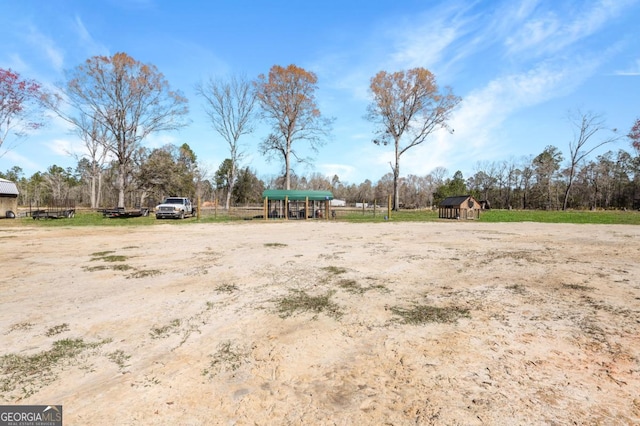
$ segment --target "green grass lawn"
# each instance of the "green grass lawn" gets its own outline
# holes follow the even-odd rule
[[[485,222],[533,222],[556,223],[595,224],[627,224],[640,225],[640,212],[634,211],[550,211],[525,210],[490,210],[481,212],[480,221]]]
[[[592,224],[625,224],[640,225],[640,211],[564,211],[512,210],[486,210],[481,212],[479,222],[528,222]],[[28,218],[9,219],[0,221],[0,227],[11,226],[40,226],[44,227],[85,226],[151,226],[159,224],[186,225],[193,223],[216,223],[242,220],[238,216],[231,216],[220,210],[216,215],[206,215],[199,219],[195,218],[189,218],[182,220],[157,220],[153,214],[147,217],[119,218],[104,218],[101,213],[84,211],[77,211],[75,218],[47,219],[35,220]],[[351,223],[404,222],[420,222],[431,221],[452,222],[452,220],[438,218],[438,212],[430,210],[403,210],[396,212],[391,211],[390,218],[386,209],[379,209],[376,213],[355,211],[348,212],[338,211],[336,220]],[[260,223],[261,219],[255,219],[251,221]]]
[[[479,222],[532,222],[555,223],[626,224],[640,225],[640,212],[634,211],[552,211],[527,210],[483,210],[480,215]],[[391,217],[386,219],[393,222],[422,221],[438,221],[449,222],[449,219],[438,219],[438,211],[424,210],[403,210],[396,212],[391,212]],[[384,222],[387,211],[383,210],[376,213],[375,218],[372,213],[365,214],[354,212],[339,216],[339,219],[351,222]]]

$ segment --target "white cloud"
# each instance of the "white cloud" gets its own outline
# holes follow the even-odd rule
[[[560,9],[564,4],[552,3],[559,6],[556,10],[546,10],[541,7],[529,7],[519,14],[520,22],[512,22],[513,34],[505,39],[505,43],[508,53],[513,54],[539,55],[558,52],[596,33],[608,25],[611,20],[621,15],[630,6],[637,2],[637,0],[602,0],[593,2],[578,2],[575,8]]]
[[[398,31],[391,37],[395,39],[394,51],[391,56],[394,67],[401,69],[419,67],[432,68],[442,61],[445,55],[450,55],[451,47],[461,38],[467,35],[471,28],[472,19],[464,16],[467,11],[461,4],[453,3],[444,8],[430,10],[400,25],[404,28]]]
[[[637,59],[633,65],[628,68],[624,70],[621,70],[614,72],[614,75],[623,76],[640,76],[640,59]]]
[[[561,25],[560,20],[554,13],[549,13],[544,16],[526,21],[522,26],[520,31],[513,36],[506,39],[506,45],[511,52],[516,52],[525,51],[545,44],[547,40],[557,34]]]
[[[76,15],[75,20],[75,29],[79,37],[80,43],[85,46],[90,55],[109,55],[109,49],[104,45],[96,41],[89,32],[80,17]]]
[[[598,64],[582,61],[578,58],[563,66],[540,65],[526,72],[515,74],[511,74],[496,78],[483,87],[473,91],[465,96],[460,106],[454,113],[449,123],[455,133],[451,134],[443,130],[435,132],[421,145],[410,150],[401,159],[401,175],[414,174],[423,175],[437,167],[462,169],[472,159],[476,161],[498,157],[505,157],[501,135],[504,124],[510,116],[524,109],[541,104],[551,99],[565,95],[571,92],[593,73]],[[387,161],[391,160],[390,152]]]
[[[15,151],[7,151],[0,159],[4,163],[12,165],[5,168],[9,169],[15,165],[19,165],[23,170],[37,170],[42,166],[36,163],[29,157],[20,154]]]
[[[56,71],[60,71],[63,69],[64,59],[64,54],[62,50],[56,46],[56,44],[53,39],[46,36],[33,26],[30,26],[28,34],[28,39],[31,44],[38,49],[44,52],[44,53],[49,60],[52,66]]]
[[[317,167],[324,176],[330,179],[335,175],[339,177],[341,181],[350,181],[354,177],[356,170],[354,166],[343,164],[318,164]]]
[[[177,138],[171,134],[165,133],[150,133],[143,141],[143,145],[146,147],[151,149],[160,148],[166,145],[172,144],[176,144]]]
[[[396,47],[397,51],[392,56],[393,61],[402,69],[406,68],[423,67],[429,68],[440,62],[446,50],[459,36],[459,28],[454,25],[449,25],[443,21],[432,23],[425,23],[421,28],[412,28],[411,31],[406,33]]]
[[[60,155],[61,156],[65,155],[69,155],[74,151],[73,145],[71,141],[67,139],[54,139],[48,146],[51,151],[56,155]]]

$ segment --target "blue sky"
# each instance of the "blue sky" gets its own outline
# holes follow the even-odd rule
[[[59,0],[0,0],[0,67],[9,68],[50,87],[64,79],[64,73],[90,57],[125,52],[139,61],[156,65],[174,89],[182,91],[189,100],[191,125],[177,132],[151,136],[144,144],[149,147],[188,142],[205,168],[213,173],[228,154],[224,140],[212,130],[193,86],[206,78],[243,74],[252,78],[276,65],[296,64],[318,75],[318,100],[322,114],[336,119],[331,137],[316,155],[312,166],[295,165],[297,174],[337,174],[342,182],[358,184],[368,178],[375,182],[390,170],[391,148],[372,144],[374,126],[363,118],[370,100],[368,89],[370,79],[380,70],[392,72],[417,67],[429,68],[441,85],[449,85],[463,100],[450,121],[455,133],[438,132],[400,158],[401,174],[426,175],[436,167],[445,167],[451,176],[458,169],[468,178],[484,163],[540,154],[546,145],[556,145],[566,156],[573,133],[567,118],[568,111],[578,109],[603,115],[608,125],[626,134],[640,113],[640,0],[503,0],[467,1],[367,0],[279,1]],[[0,171],[18,165],[29,176],[50,166],[74,167],[78,163],[68,152],[78,153],[82,145],[60,119],[54,119],[0,159]],[[263,125],[242,140],[247,154],[244,162],[264,179],[281,173],[281,161],[266,162],[257,152],[257,146],[269,130]],[[631,151],[628,141],[624,140],[599,151],[622,148]]]

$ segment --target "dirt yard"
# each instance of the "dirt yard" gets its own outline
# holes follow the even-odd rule
[[[217,425],[305,425],[418,424],[423,425],[640,424],[640,227],[522,223],[496,224],[457,222],[352,224],[329,222],[248,222],[228,224],[160,224],[152,227],[28,228],[0,225],[0,404],[63,404],[65,425]]]

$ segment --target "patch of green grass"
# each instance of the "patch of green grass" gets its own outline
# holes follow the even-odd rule
[[[376,209],[374,214],[373,209],[368,209],[363,212],[362,210],[352,210],[341,212],[337,215],[339,221],[345,221],[355,223],[385,222],[389,221],[394,222],[438,221],[438,212],[430,209],[412,210],[407,210],[391,211],[389,216],[388,208],[384,208]]]
[[[125,278],[129,279],[133,279],[149,277],[153,277],[158,275],[162,273],[160,270],[152,269],[148,269],[150,270],[139,270],[134,272],[130,274]]]
[[[116,252],[112,250],[106,250],[108,251],[103,251],[92,253],[91,256],[95,258],[100,257],[100,258],[111,254]],[[93,258],[92,260],[94,260]]]
[[[280,243],[265,243],[264,246],[267,247],[286,247],[287,245],[288,244]]]
[[[96,257],[92,258],[91,261],[95,261],[100,260],[107,262],[122,262],[128,259],[128,257],[123,255],[102,255],[104,256]]]
[[[516,293],[521,295],[526,293],[526,287],[520,284],[514,284],[506,287],[506,289],[511,290]]]
[[[62,339],[54,342],[51,349],[31,355],[8,354],[0,357],[0,392],[7,394],[14,391],[20,385],[22,389],[23,397],[33,395],[43,386],[53,382],[57,377],[57,373],[53,370],[76,358],[83,351],[96,348],[111,341],[105,340],[89,343],[81,339]]]
[[[6,334],[8,334],[14,331],[25,331],[31,329],[34,325],[33,323],[27,322],[22,322],[20,323],[16,323],[11,326]]]
[[[510,210],[493,209],[481,211],[479,221],[484,222],[532,222],[555,223],[598,224],[629,224],[640,225],[640,212],[634,211],[616,211],[612,210],[602,211],[555,211],[533,210]],[[439,219],[437,210],[425,209],[421,210],[406,210],[392,211],[387,220],[393,222],[431,221],[454,222],[448,219]],[[388,215],[388,210],[385,208],[376,210],[375,217],[371,208],[364,212],[353,210],[339,213],[339,220],[356,223],[385,222],[384,217]]]
[[[388,291],[387,287],[383,285],[379,284],[372,285],[368,286],[362,286],[358,284],[355,280],[351,279],[343,279],[337,282],[337,284],[339,287],[348,292],[354,294],[363,294],[369,290],[373,290]]]
[[[347,272],[347,269],[342,267],[330,266],[329,266],[321,268],[325,271],[334,275],[337,275],[342,274]]]
[[[335,291],[330,291],[322,295],[312,296],[301,290],[291,290],[289,295],[281,298],[276,301],[276,312],[278,312],[281,318],[286,318],[297,313],[311,312],[315,314],[325,313],[330,316],[338,319],[342,314],[339,306],[330,300]]]
[[[366,290],[366,289],[358,284],[355,280],[347,279],[343,279],[338,282],[337,285],[341,288],[350,293],[357,294],[363,294]]]
[[[48,338],[49,337],[62,333],[66,331],[69,331],[69,325],[66,323],[65,323],[49,328],[45,334]]]
[[[127,271],[132,269],[134,268],[129,265],[125,264],[120,264],[116,265],[113,265],[109,268],[111,269],[119,271]]]
[[[115,265],[99,265],[88,267],[83,267],[86,271],[91,272],[106,270],[128,271],[134,268],[129,265],[125,264],[117,264]]]
[[[369,286],[364,289],[371,290],[377,290],[386,293],[390,292],[390,291],[385,285],[381,284],[373,284]]]
[[[106,270],[111,269],[111,266],[107,265],[97,265],[95,266],[89,266],[91,267],[84,266],[83,269],[89,272],[92,272]]]
[[[211,378],[217,373],[223,371],[235,371],[244,363],[246,358],[248,355],[241,347],[234,345],[232,341],[227,341],[219,344],[216,352],[209,356],[211,360],[207,368],[203,369],[202,375]]]
[[[469,310],[453,306],[454,307],[440,307],[425,305],[415,305],[411,308],[395,307],[391,307],[390,309],[393,313],[401,318],[404,324],[415,324],[415,325],[435,322],[438,323],[454,323],[460,318],[469,318],[470,316]]]
[[[479,221],[486,222],[532,222],[555,223],[594,224],[629,224],[640,225],[640,212],[632,211],[554,211],[532,210],[486,210],[481,212]]]
[[[63,218],[55,220],[34,220],[30,218],[20,218],[6,222],[12,226],[32,227],[108,226],[153,226],[158,224],[176,226],[186,225],[194,223],[222,223],[246,219],[255,215],[253,211],[245,214],[233,212],[228,213],[220,210],[215,216],[211,214],[203,216],[199,219],[194,218],[172,221],[157,221],[153,215],[146,217],[122,218],[113,219],[105,218],[98,212],[78,210],[74,218]],[[533,222],[566,223],[617,224],[629,224],[640,225],[640,211],[559,211],[527,210],[507,210],[494,209],[481,211],[479,222]],[[431,222],[435,221],[454,222],[447,219],[439,219],[437,209],[401,210],[388,212],[386,206],[375,210],[375,216],[373,209],[361,210],[337,210],[337,220],[355,223],[415,222]]]
[[[61,218],[53,220],[34,220],[30,217],[20,218],[15,220],[20,226],[41,227],[67,227],[72,226],[76,227],[89,226],[109,226],[113,227],[132,226],[150,226],[156,224],[156,218],[152,215],[145,217],[119,218],[106,218],[99,212],[81,210],[77,210],[74,218]]]
[[[232,293],[238,290],[238,286],[234,284],[230,284],[226,283],[228,284],[221,284],[216,287],[215,290],[218,293]]]
[[[126,363],[131,357],[131,355],[127,355],[124,351],[120,350],[117,350],[108,354],[107,355],[109,360],[117,364],[120,369],[123,369],[128,366]]]
[[[150,334],[153,339],[157,339],[164,338],[168,337],[172,332],[176,332],[176,330],[180,327],[181,323],[181,319],[173,319],[169,324],[162,327],[152,327]]]
[[[584,285],[574,284],[563,284],[563,287],[568,289],[584,291],[591,290],[594,288],[589,286]]]

